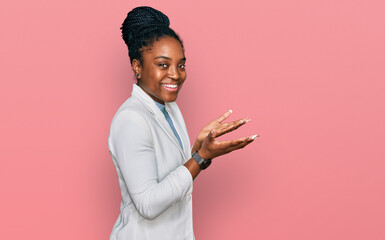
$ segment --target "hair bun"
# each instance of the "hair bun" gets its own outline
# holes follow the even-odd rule
[[[132,38],[139,34],[144,34],[158,28],[168,28],[170,24],[169,18],[164,14],[158,10],[147,6],[140,6],[142,7],[137,7],[128,13],[126,18],[121,27],[122,33],[123,38],[127,45],[131,42]]]

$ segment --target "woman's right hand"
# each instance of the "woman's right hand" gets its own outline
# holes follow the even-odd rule
[[[198,151],[198,153],[202,158],[207,159],[212,159],[214,158],[242,148],[253,142],[256,137],[258,137],[258,135],[254,135],[249,137],[228,141],[220,141],[216,140],[216,138],[219,134],[218,133],[214,128],[203,141],[201,147]]]

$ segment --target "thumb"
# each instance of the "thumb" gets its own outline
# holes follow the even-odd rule
[[[209,139],[212,140],[216,137],[217,133],[215,129],[212,129],[208,135]]]

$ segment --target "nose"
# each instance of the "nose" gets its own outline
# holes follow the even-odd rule
[[[168,77],[173,79],[175,80],[179,80],[180,76],[180,72],[179,74],[178,67],[176,66],[170,66],[169,69],[168,73]]]

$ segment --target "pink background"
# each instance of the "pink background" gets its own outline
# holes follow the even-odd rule
[[[119,213],[120,195],[116,172],[107,149],[107,138],[111,120],[120,104],[129,97],[134,81],[126,49],[119,28],[128,11],[139,5],[151,5],[169,16],[172,26],[183,38],[186,50],[188,76],[178,100],[192,140],[205,124],[230,108],[234,111],[231,121],[248,115],[253,121],[223,139],[260,134],[260,138],[243,150],[216,159],[210,168],[199,176],[194,185],[194,226],[197,239],[262,239],[266,240],[385,239],[385,25],[384,2],[379,0],[334,0],[258,1],[248,0],[226,1],[122,1],[82,0],[58,1],[38,0],[34,1],[3,1],[0,6],[1,43],[0,48],[1,170],[0,239],[107,239]]]

